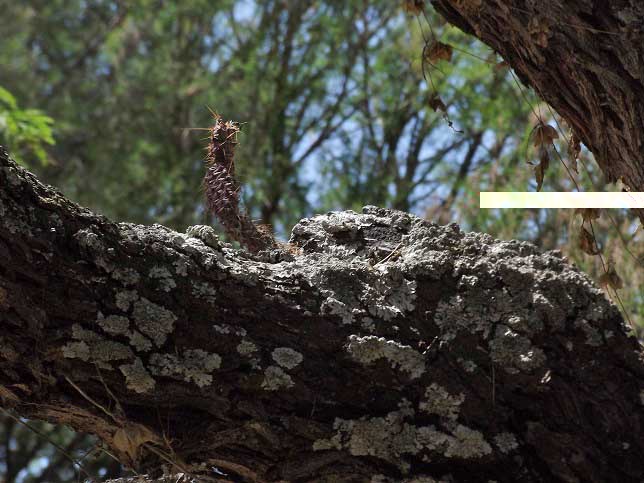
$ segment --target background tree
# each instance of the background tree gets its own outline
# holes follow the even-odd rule
[[[485,231],[501,238],[523,238],[546,248],[560,248],[597,279],[602,273],[601,262],[577,249],[578,220],[565,211],[517,211],[485,212],[477,209],[479,190],[523,190],[534,187],[533,173],[524,163],[531,156],[529,134],[540,116],[553,124],[554,113],[519,85],[492,50],[440,21],[430,10],[418,18],[403,15],[397,2],[189,2],[44,1],[12,2],[0,0],[0,9],[12,22],[1,22],[0,85],[7,88],[1,113],[17,110],[14,106],[35,108],[55,118],[56,146],[41,150],[51,139],[46,116],[21,124],[35,128],[20,149],[20,160],[74,199],[119,220],[163,223],[176,228],[206,221],[199,184],[203,160],[202,134],[185,129],[210,125],[208,107],[243,122],[238,160],[246,204],[255,218],[273,225],[283,237],[300,217],[322,210],[376,204],[410,210],[441,222],[458,221],[465,228]],[[595,236],[628,284],[621,292],[624,305],[636,325],[642,321],[642,235],[626,212],[612,212],[601,217]],[[422,51],[433,35],[456,47],[450,62],[440,62],[430,71],[435,87],[423,75]],[[613,189],[583,150],[588,173],[582,170],[578,180],[584,188]],[[544,189],[567,191],[575,189],[564,169],[553,161]],[[443,98],[455,131],[428,104],[436,92]],[[5,132],[4,139],[14,151],[19,142]],[[562,132],[560,152],[567,152]]]

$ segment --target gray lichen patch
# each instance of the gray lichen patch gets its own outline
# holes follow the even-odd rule
[[[103,268],[107,273],[112,272],[115,268],[112,263],[108,262],[108,259],[113,249],[106,247],[98,234],[94,232],[95,225],[91,227],[78,230],[73,237],[77,244],[83,249],[88,252],[97,266]]]
[[[485,440],[484,435],[480,432],[463,425],[459,425],[449,434],[437,431],[432,426],[426,431],[420,431],[419,440],[425,446],[441,453],[446,457],[451,458],[466,459],[483,457],[492,453],[492,449],[489,443]]]
[[[371,213],[362,215],[349,211],[317,216],[311,219],[303,220],[295,226],[292,233],[291,242],[300,245],[304,248],[303,254],[295,259],[293,264],[272,268],[286,272],[279,277],[287,277],[294,273],[319,289],[321,294],[325,297],[319,309],[321,313],[338,315],[344,324],[351,324],[370,315],[377,321],[390,321],[415,309],[416,283],[410,275],[400,268],[400,260],[396,257],[401,240],[388,240],[390,231],[399,237],[410,230],[412,216],[396,212]],[[387,239],[377,240],[383,233]]]
[[[188,276],[188,270],[190,263],[187,257],[180,255],[179,254],[179,258],[173,262],[173,266],[175,267],[175,271],[177,275],[182,276]]]
[[[404,421],[404,414],[399,411],[388,413],[385,417],[364,418],[357,420],[345,420],[337,417],[332,428],[337,432],[330,439],[314,441],[313,446],[313,451],[326,450],[348,450],[351,455],[358,456],[371,456],[380,458],[404,468],[410,464],[403,459],[403,455],[416,455],[420,450],[417,441],[418,431],[416,427]]]
[[[347,351],[353,359],[363,364],[370,364],[380,359],[386,359],[390,364],[392,368],[408,373],[409,377],[416,378],[420,377],[425,371],[425,363],[423,355],[416,350],[409,346],[401,344],[393,340],[388,340],[383,337],[371,336],[362,337],[352,334],[346,347]]]
[[[115,300],[116,305],[120,310],[124,312],[128,312],[132,303],[136,301],[139,297],[137,292],[133,290],[124,290],[116,293]]]
[[[587,344],[596,345],[603,343],[602,331],[593,325],[593,320],[603,320],[613,309],[586,276],[566,264],[561,255],[555,252],[540,253],[536,247],[527,243],[514,241],[502,242],[482,234],[449,234],[442,228],[412,229],[408,238],[421,261],[428,256],[435,259],[437,250],[450,258],[442,264],[451,269],[445,273],[455,279],[457,292],[447,300],[440,300],[433,314],[435,323],[441,331],[440,339],[449,342],[459,337],[477,336],[486,341],[491,358],[509,372],[530,371],[545,364],[546,354],[534,343],[544,337],[544,332],[559,332],[573,327],[585,333]],[[410,250],[409,245],[403,245],[403,252]],[[424,230],[428,236],[418,236]]]
[[[292,369],[300,364],[303,360],[303,355],[293,349],[286,347],[281,347],[273,350],[271,355],[274,361],[280,366],[287,369]]]
[[[130,343],[138,352],[146,352],[152,349],[152,342],[142,334],[135,330],[128,333],[127,336],[129,337]]]
[[[455,261],[454,252],[457,247],[462,244],[464,235],[455,223],[444,227],[433,224],[414,222],[405,238],[405,242],[401,248],[401,269],[416,277],[420,275],[427,276],[438,280],[453,269]]]
[[[539,367],[543,366],[546,361],[546,357],[543,350],[533,345],[529,339],[503,326],[499,326],[497,330],[498,335],[489,343],[491,360],[499,364],[509,373],[528,372]]]
[[[303,277],[319,288],[324,298],[320,308],[321,313],[338,315],[345,324],[360,323],[369,315],[368,329],[377,331],[379,322],[386,322],[415,310],[417,286],[416,279],[420,276],[436,279],[446,276],[455,278],[458,293],[449,302],[441,301],[435,315],[435,321],[443,331],[442,340],[454,339],[460,332],[480,334],[487,339],[496,323],[502,323],[529,338],[545,330],[563,330],[568,317],[584,310],[597,312],[594,317],[600,317],[606,311],[588,307],[607,306],[583,275],[568,267],[558,253],[541,254],[532,244],[513,241],[503,242],[486,235],[462,233],[455,224],[444,227],[424,222],[405,214],[366,206],[362,215],[353,212],[331,213],[302,221],[293,229],[292,242],[303,248],[304,253],[292,266],[274,268],[286,272],[282,276],[296,274]],[[587,304],[590,295],[597,303]]]
[[[511,452],[518,448],[519,446],[518,442],[515,435],[511,433],[507,432],[504,432],[496,434],[493,439],[495,445],[502,453],[506,454]]]
[[[148,273],[149,278],[158,280],[159,285],[160,289],[166,292],[170,291],[174,288],[176,288],[176,284],[171,274],[167,268],[159,266],[154,266]]]
[[[152,391],[154,388],[156,383],[144,366],[140,358],[137,357],[132,364],[128,364],[120,365],[119,368],[121,372],[126,378],[126,385],[129,389],[139,393],[146,393]]]
[[[388,266],[380,265],[377,270],[383,275],[375,279],[374,283],[364,290],[361,297],[362,302],[367,306],[369,313],[375,317],[388,321],[396,317],[404,315],[407,312],[413,311],[415,307],[414,301],[416,297],[416,281],[405,279],[401,272]]]
[[[84,361],[88,361],[90,357],[90,349],[87,343],[82,341],[78,342],[69,342],[62,347],[62,353],[65,358],[75,358],[80,359]]]
[[[67,343],[62,349],[64,357],[69,358],[77,358],[81,360],[98,364],[102,369],[111,370],[114,368],[108,362],[123,360],[134,360],[134,354],[130,348],[119,342],[107,340],[99,334],[89,330],[84,329],[78,324],[72,325],[72,338],[77,341]],[[99,313],[98,321],[99,325],[107,320]]]
[[[408,456],[421,455],[425,461],[431,461],[432,453],[437,453],[447,458],[466,459],[483,457],[492,453],[492,449],[482,433],[462,425],[458,425],[449,432],[439,431],[434,425],[418,427],[408,421],[414,418],[414,411],[403,402],[399,410],[390,412],[385,417],[365,417],[355,420],[336,419],[333,426],[335,433],[331,438],[318,440],[313,443],[313,450],[348,450],[353,456],[373,456],[397,465],[405,472],[409,467]]]
[[[101,335],[97,333],[90,330],[85,329],[79,324],[72,324],[72,338],[77,340],[81,340],[87,342],[99,341],[103,339]]]
[[[200,349],[190,349],[183,352],[182,356],[178,356],[173,354],[160,354],[156,353],[151,355],[149,367],[152,374],[159,376],[165,376],[195,384],[200,387],[204,387],[213,383],[212,372],[220,368],[222,360],[218,354],[213,353],[209,353]]]
[[[389,321],[415,309],[414,301],[416,296],[416,282],[407,279],[402,276],[401,272],[389,266],[384,265],[375,269],[366,269],[368,282],[360,283],[360,276],[353,279],[359,284],[358,295],[343,294],[336,290],[325,289],[324,291],[328,296],[321,306],[321,312],[340,316],[344,324],[350,324],[356,321],[356,317],[370,315],[381,320]]]
[[[361,319],[361,323],[360,325],[365,331],[372,332],[376,329],[373,318],[369,317],[364,317]],[[412,331],[417,329],[413,328],[410,328]]]
[[[79,245],[83,248],[97,252],[103,252],[105,248],[100,239],[99,235],[93,232],[92,228],[84,228],[79,230],[75,233],[74,238]]]
[[[258,347],[252,342],[248,340],[243,339],[236,347],[238,353],[243,356],[247,356],[252,354],[258,351]]]
[[[141,298],[139,301],[135,302],[132,314],[132,318],[139,330],[145,335],[152,339],[158,347],[162,346],[165,342],[167,337],[174,329],[174,324],[177,318],[173,313],[163,307],[152,302],[145,298]]]
[[[128,317],[116,315],[111,315],[106,317],[99,311],[97,318],[97,324],[108,334],[117,336],[120,335],[127,337],[131,346],[133,346],[137,352],[148,352],[152,347],[152,342],[137,330],[129,330],[130,325],[130,321]],[[125,291],[129,293],[134,293],[136,292]]]
[[[441,301],[436,310],[433,320],[442,331],[442,339],[448,341],[453,339],[461,332],[466,332],[478,334],[487,339],[494,325],[500,322],[504,322],[509,326],[520,328],[523,333],[533,334],[543,326],[537,321],[531,325],[530,321],[534,320],[524,308],[525,316],[520,318],[515,310],[516,303],[505,289],[497,291],[469,289],[454,296],[447,302]]]
[[[105,363],[110,361],[121,360],[132,360],[134,357],[132,350],[124,344],[114,341],[104,340],[92,344],[91,349],[91,357],[92,361]]]
[[[466,372],[471,373],[475,372],[478,366],[477,365],[474,361],[468,359],[458,358],[457,361],[458,363]]]
[[[230,325],[226,324],[216,324],[212,326],[217,333],[226,335],[231,334],[238,336],[243,337],[245,336],[247,332],[244,328],[240,327],[234,327]]]
[[[111,272],[111,277],[120,282],[125,286],[136,285],[140,281],[140,277],[139,273],[134,270],[130,268],[118,268]]]
[[[208,303],[213,304],[216,302],[216,295],[217,293],[215,288],[212,284],[205,282],[197,282],[192,284],[192,295],[198,298],[206,300]]]
[[[334,245],[343,245],[339,243],[335,243],[335,238],[342,237],[342,239],[354,241],[359,239],[359,234],[362,227],[362,223],[357,214],[350,211],[344,212],[330,213],[310,219],[304,219],[294,226],[292,232],[291,241],[296,243],[301,240],[313,247],[317,251],[326,251]]]
[[[456,420],[459,414],[461,405],[465,400],[465,394],[452,395],[444,388],[440,386],[436,383],[432,383],[425,391],[424,398],[419,405],[419,409],[430,414],[434,414],[452,420]]]
[[[294,386],[294,383],[291,377],[281,368],[277,366],[271,365],[266,368],[264,372],[264,379],[261,385],[262,388],[268,391],[276,391],[282,389],[287,389]]]
[[[113,315],[106,317],[99,311],[97,318],[97,322],[100,327],[107,333],[113,335],[120,335],[127,334],[129,327],[130,322],[128,318],[123,316]]]
[[[355,316],[363,312],[362,310],[355,308],[353,309],[345,303],[336,299],[332,296],[329,296],[322,304],[320,308],[322,313],[336,315],[340,316],[344,324],[350,324],[354,322]]]

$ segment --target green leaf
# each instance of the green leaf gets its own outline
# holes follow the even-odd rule
[[[14,96],[8,91],[4,88],[0,86],[0,102],[5,103],[8,108],[12,110],[17,109],[17,102]]]

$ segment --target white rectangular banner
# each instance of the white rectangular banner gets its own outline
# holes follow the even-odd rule
[[[627,209],[644,208],[644,192],[480,192],[480,208],[622,208]]]

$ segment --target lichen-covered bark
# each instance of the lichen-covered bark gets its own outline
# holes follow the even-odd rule
[[[251,255],[220,242],[210,227],[192,227],[182,234],[160,226],[119,225],[76,206],[14,164],[3,150],[0,155],[0,397],[3,405],[27,417],[45,419],[99,435],[124,462],[154,474],[161,467],[225,481],[395,482],[404,481],[636,481],[644,472],[644,364],[638,341],[629,336],[618,312],[589,280],[556,252],[541,253],[529,243],[495,240],[488,235],[461,232],[456,225],[438,226],[404,213],[368,207],[360,214],[342,211],[303,220],[292,231],[293,256],[280,252]],[[172,469],[161,454],[177,462]]]
[[[450,22],[485,42],[502,56],[518,74],[522,81],[529,85],[565,119],[579,138],[592,152],[609,182],[621,179],[631,191],[644,191],[644,71],[644,2],[637,0],[597,1],[593,0],[430,0],[436,9]],[[644,210],[638,210],[639,217],[644,223]]]

